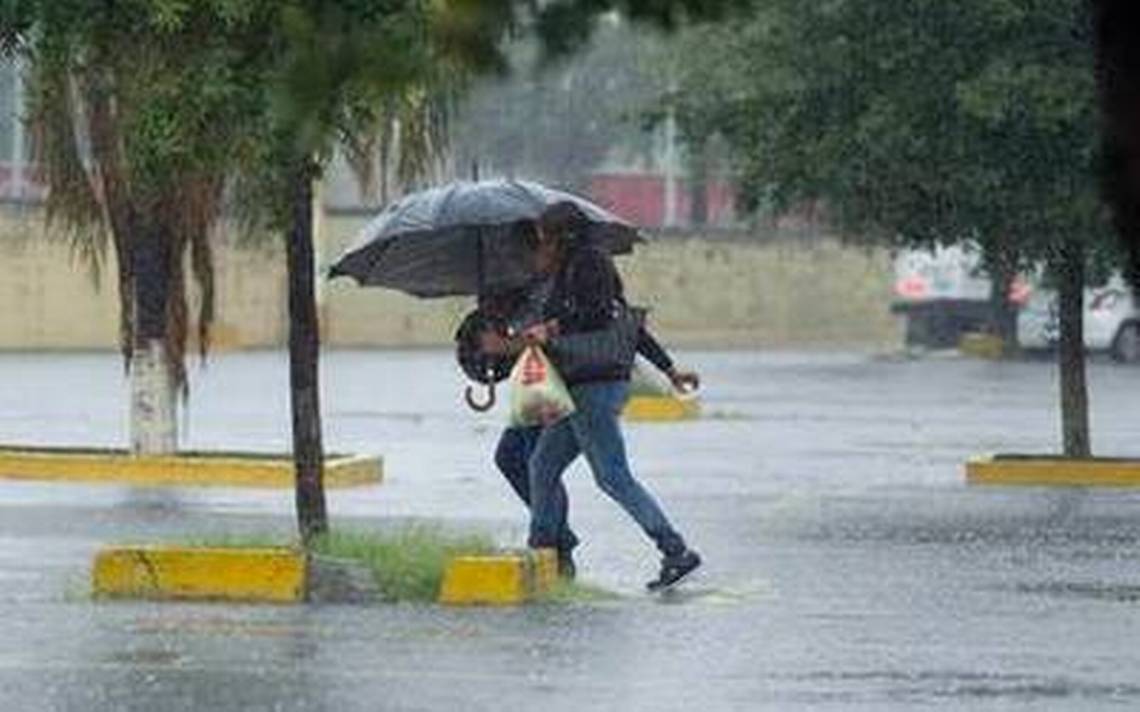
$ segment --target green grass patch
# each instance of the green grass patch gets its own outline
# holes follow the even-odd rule
[[[194,547],[227,549],[232,548],[249,549],[276,548],[300,548],[300,540],[279,534],[263,533],[220,533],[198,537],[193,537],[183,542],[186,546]]]
[[[352,530],[335,530],[313,541],[312,551],[320,555],[357,562],[370,571],[379,588],[381,599],[388,602],[409,601],[436,601],[447,563],[456,556],[490,554],[499,551],[493,539],[487,535],[452,532],[438,526],[418,524],[384,531]],[[281,535],[252,533],[232,534],[222,533],[187,540],[186,545],[215,548],[265,548],[300,547],[298,540]]]
[[[438,527],[418,525],[387,532],[374,532],[347,530],[333,531],[314,542],[313,550],[318,554],[357,561],[370,568],[384,601],[436,601],[446,566],[455,556],[490,554],[497,550],[494,541],[486,535],[449,532]]]

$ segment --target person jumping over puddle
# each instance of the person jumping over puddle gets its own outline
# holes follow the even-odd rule
[[[626,304],[622,282],[608,253],[592,242],[583,217],[572,204],[560,203],[543,213],[529,239],[536,271],[551,278],[552,287],[542,309],[542,321],[523,331],[526,341],[544,346],[569,389],[577,410],[540,431],[528,462],[531,515],[529,546],[536,548],[558,548],[566,529],[565,506],[558,506],[562,474],[579,454],[585,455],[599,488],[622,507],[656,545],[662,556],[659,576],[646,585],[652,591],[668,589],[701,565],[700,555],[690,548],[656,501],[630,470],[619,418],[629,394],[629,378],[642,325],[638,313]],[[675,386],[696,386],[697,374],[685,373],[674,379]]]

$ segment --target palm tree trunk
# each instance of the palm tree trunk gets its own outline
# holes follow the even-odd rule
[[[176,390],[166,351],[167,308],[169,297],[169,242],[160,229],[137,232],[128,259],[132,261],[132,276],[134,319],[134,333],[130,372],[131,399],[130,404],[131,452],[140,455],[172,454],[177,450]]]
[[[178,437],[176,413],[177,398],[173,380],[170,373],[164,339],[152,339],[136,346],[133,353],[130,374],[131,401],[130,424],[131,452],[136,455],[164,455],[176,453],[178,446]]]
[[[308,158],[297,162],[290,179],[292,223],[286,237],[287,264],[289,285],[289,337],[290,381],[293,445],[296,480],[296,506],[299,530],[303,541],[307,544],[316,536],[328,531],[328,518],[323,486],[323,452],[319,394],[319,336],[314,284],[314,254],[312,228],[314,167]]]
[[[1060,337],[1058,352],[1060,379],[1063,447],[1064,454],[1069,457],[1089,457],[1091,452],[1089,432],[1088,399],[1085,366],[1085,352],[1083,340],[1083,292],[1085,283],[1084,268],[1085,256],[1083,246],[1074,242],[1068,242],[1062,247],[1058,269]]]

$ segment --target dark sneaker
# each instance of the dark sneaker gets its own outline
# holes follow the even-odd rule
[[[558,553],[558,573],[561,578],[567,580],[574,580],[576,576],[576,566],[571,552],[567,551],[563,551]]]
[[[694,551],[689,549],[679,554],[663,558],[661,571],[657,579],[648,583],[647,588],[651,591],[662,591],[670,588],[681,581],[701,565],[701,557]]]

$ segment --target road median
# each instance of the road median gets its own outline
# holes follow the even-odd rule
[[[240,452],[184,452],[166,456],[139,456],[120,449],[7,446],[0,446],[0,479],[82,483],[128,484],[143,486],[290,488],[294,486],[294,466],[290,455]],[[383,460],[377,456],[349,455],[328,455],[324,465],[325,487],[340,488],[380,484],[383,479]]]
[[[1140,459],[1116,458],[1070,458],[1059,456],[1020,454],[996,454],[971,458],[965,465],[967,483],[977,485],[1100,487],[1140,487]]]

